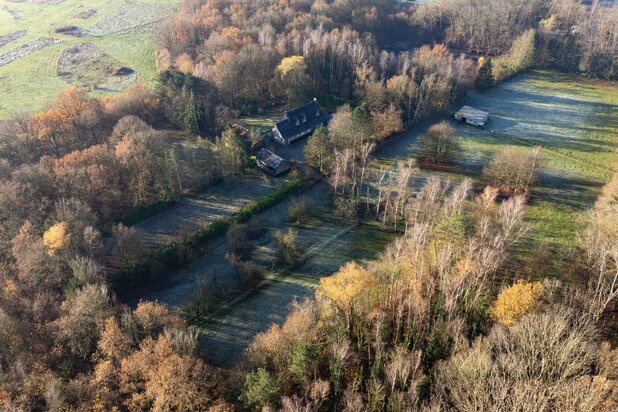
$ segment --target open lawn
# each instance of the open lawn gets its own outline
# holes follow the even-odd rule
[[[548,71],[532,71],[483,94],[477,93],[471,95],[466,103],[491,112],[491,120],[486,130],[473,129],[465,126],[459,126],[469,158],[488,158],[495,152],[507,146],[529,147],[540,144],[547,159],[547,166],[541,175],[528,209],[528,219],[533,226],[524,245],[526,259],[518,269],[531,274],[560,277],[568,273],[569,262],[564,262],[562,250],[575,244],[583,219],[583,214],[592,206],[602,187],[612,176],[616,162],[616,147],[618,143],[618,84],[598,81]],[[472,164],[464,169],[470,174],[478,176],[479,164]]]
[[[481,190],[485,183],[482,178],[482,169],[496,152],[507,147],[531,148],[540,145],[548,162],[540,177],[527,210],[527,216],[531,229],[521,247],[523,261],[513,262],[512,269],[521,274],[562,277],[568,274],[570,262],[564,262],[562,250],[576,245],[578,230],[582,227],[584,214],[594,203],[602,187],[612,176],[615,164],[615,150],[618,143],[618,85],[549,71],[532,71],[504,83],[485,93],[471,93],[464,103],[491,113],[490,121],[484,130],[451,120],[465,150],[453,172],[420,171],[416,184],[430,174],[457,181],[467,176],[474,181],[476,189]],[[406,158],[414,153],[416,138],[426,128],[417,128],[395,138],[383,149],[379,158],[381,166],[394,168],[394,160]]]
[[[0,40],[0,63],[10,56],[10,63],[0,64],[0,119],[15,111],[34,112],[41,109],[47,101],[59,91],[71,84],[90,87],[92,95],[99,96],[123,90],[132,83],[139,81],[151,86],[156,80],[153,31],[157,24],[176,9],[179,0],[90,0],[86,2],[75,0],[44,2],[15,2],[0,0]],[[85,64],[72,65],[79,71],[69,76],[57,76],[57,62],[63,51],[80,43],[92,43],[98,47],[97,53]],[[127,67],[136,71],[129,79],[110,79],[107,68],[111,61],[115,65]]]

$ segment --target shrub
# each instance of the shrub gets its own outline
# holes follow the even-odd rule
[[[516,282],[516,283],[502,291],[498,296],[497,300],[491,308],[490,312],[497,321],[507,326],[512,326],[523,316],[531,312],[538,306],[540,298],[544,292],[542,284],[538,282],[529,283],[521,279]]]
[[[507,196],[528,195],[531,187],[536,181],[541,170],[545,163],[539,147],[529,151],[513,148],[506,148],[496,154],[492,159],[489,165],[483,170],[483,174],[487,180],[489,185],[499,188],[502,194]]]
[[[212,286],[203,281],[198,281],[196,286],[184,309],[184,314],[188,321],[192,323],[198,323],[203,319],[210,314],[216,299],[211,291],[212,290]]]
[[[276,258],[279,263],[290,265],[297,263],[302,253],[301,247],[297,240],[297,231],[290,229],[286,232],[277,231],[275,234],[275,238],[277,245]]]
[[[64,247],[69,243],[71,236],[68,232],[67,225],[65,222],[60,222],[50,227],[43,235],[43,243],[47,246],[49,255],[52,256],[58,251]]]
[[[278,406],[280,395],[280,381],[274,377],[266,369],[260,368],[248,374],[245,378],[240,400],[246,407],[255,410],[261,410],[267,406],[274,407]]]
[[[231,252],[235,254],[242,258],[250,254],[250,250],[251,248],[249,242],[249,233],[247,225],[234,222],[228,226],[226,237],[227,236],[230,253]]]
[[[305,197],[298,197],[300,198],[293,199],[290,203],[288,210],[288,215],[291,219],[297,223],[299,223],[305,218],[309,215],[309,211],[308,202]]]
[[[455,131],[448,122],[444,121],[430,127],[428,131],[419,137],[418,148],[416,156],[418,161],[422,164],[442,165],[455,163],[456,158],[461,154],[461,147],[455,135]]]

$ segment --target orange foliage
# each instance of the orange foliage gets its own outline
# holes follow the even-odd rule
[[[187,53],[183,53],[177,57],[175,62],[177,67],[179,71],[189,74],[193,73],[194,68],[194,64],[192,59],[190,55]]]
[[[373,290],[377,283],[376,279],[363,267],[352,261],[343,266],[337,273],[329,277],[320,279],[320,287],[318,293],[318,297],[330,299],[341,310],[350,316],[352,311],[358,307],[370,305],[370,297]]]

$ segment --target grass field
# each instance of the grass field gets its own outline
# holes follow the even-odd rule
[[[485,183],[481,177],[482,169],[496,152],[507,147],[529,148],[540,144],[548,163],[540,177],[527,210],[527,218],[532,227],[521,247],[522,260],[513,263],[513,269],[522,274],[562,277],[568,275],[570,263],[563,260],[564,249],[574,246],[583,223],[583,215],[592,206],[602,187],[613,175],[618,141],[618,84],[599,81],[547,71],[531,71],[484,93],[472,93],[464,103],[491,112],[490,122],[484,130],[453,122],[466,152],[458,163],[455,173],[438,173],[444,177],[457,181],[465,177],[472,178],[479,191]],[[392,165],[395,158],[404,158],[413,153],[415,141],[403,138],[401,143],[388,144],[381,160],[382,165]],[[407,132],[410,137],[418,136],[419,130]],[[431,174],[436,172],[422,172],[420,176]]]
[[[527,210],[527,218],[531,228],[521,246],[520,259],[512,262],[512,271],[523,275],[568,277],[570,261],[565,263],[563,251],[575,244],[579,232],[583,226],[582,217],[593,204],[600,190],[612,175],[616,144],[618,144],[618,85],[544,71],[532,71],[505,83],[486,93],[472,93],[464,103],[488,110],[491,114],[490,124],[483,130],[452,121],[464,147],[464,153],[453,172],[419,171],[414,180],[414,188],[418,189],[429,176],[436,175],[456,182],[468,177],[474,181],[476,190],[483,189],[482,168],[497,151],[510,146],[529,148],[537,144],[542,146],[547,161]],[[298,230],[299,237],[309,248],[301,265],[291,270],[269,272],[270,281],[257,291],[227,305],[210,320],[203,324],[202,347],[210,361],[227,367],[240,358],[243,350],[257,333],[284,319],[293,300],[311,296],[320,278],[331,274],[348,261],[354,259],[363,261],[375,258],[394,235],[376,225],[350,225],[332,217],[326,189],[320,184],[305,192],[315,216],[310,224],[300,226],[292,224],[287,217],[288,200],[259,215],[267,229],[264,235],[255,240],[254,262],[268,268],[273,252],[272,232],[292,227]],[[208,254],[196,260],[187,268],[172,275],[170,284],[133,298],[134,303],[141,299],[158,300],[181,308],[190,296],[198,281],[217,277],[219,285],[225,282],[227,290],[235,295],[242,293],[235,280],[234,271],[226,261],[227,244],[224,240]],[[395,170],[397,161],[414,155],[418,136],[430,126],[429,122],[389,140],[375,155],[378,166]],[[267,118],[254,120],[267,122]]]
[[[66,0],[58,4],[27,1],[16,3],[5,0],[0,0],[0,37],[26,29],[26,34],[0,47],[0,56],[21,46],[31,44],[42,38],[58,39],[62,42],[33,52],[0,67],[0,119],[17,110],[33,112],[41,109],[48,100],[70,83],[58,76],[56,70],[56,62],[62,51],[74,45],[85,42],[93,43],[112,60],[137,72],[136,81],[152,86],[156,77],[154,62],[153,30],[158,22],[175,9],[179,0],[80,0]],[[105,87],[105,79],[99,79],[101,88],[91,91],[92,95],[98,96],[119,91],[127,85],[116,88]],[[55,33],[56,29],[67,26],[77,26],[83,31],[80,37]],[[94,14],[86,18],[79,18],[78,14],[96,9]]]

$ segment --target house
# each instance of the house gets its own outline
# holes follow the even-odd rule
[[[280,175],[291,169],[291,165],[287,160],[271,151],[266,149],[263,149],[257,154],[256,159],[257,165],[264,170],[276,176]]]
[[[469,106],[463,106],[459,111],[454,114],[456,119],[478,127],[484,127],[487,122],[489,118],[489,113]]]
[[[313,101],[284,114],[276,125],[272,129],[274,140],[285,145],[289,145],[298,140],[306,137],[312,134],[318,127],[326,125],[330,117],[323,113],[316,99]]]

